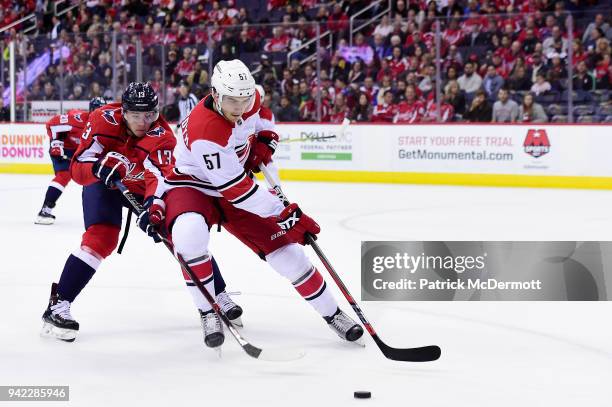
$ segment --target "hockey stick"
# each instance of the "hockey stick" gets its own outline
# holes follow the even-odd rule
[[[369,321],[366,318],[363,312],[344,284],[335,270],[312,236],[308,234],[306,241],[313,249],[353,309],[385,357],[392,360],[414,362],[425,362],[437,360],[441,354],[441,350],[439,346],[434,345],[412,348],[395,348],[391,347],[382,341],[379,337]],[[278,197],[285,206],[289,205],[289,201],[282,191],[281,187],[277,184],[267,168],[262,164],[260,168],[269,184],[275,191]]]
[[[269,361],[290,361],[299,359],[303,357],[305,353],[301,350],[281,349],[264,350],[255,346],[245,339],[232,324],[220,308],[216,301],[197,277],[193,271],[180,254],[175,251],[172,244],[165,236],[158,232],[157,235],[172,254],[210,304],[215,312],[221,319],[238,343],[247,354],[254,358]],[[115,182],[115,185],[131,205],[134,212],[138,215],[145,210],[135,197],[122,182]]]

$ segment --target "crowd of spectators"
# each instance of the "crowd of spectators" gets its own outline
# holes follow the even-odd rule
[[[568,117],[567,99],[572,98],[574,119],[581,121],[612,121],[612,107],[608,99],[612,82],[611,45],[611,9],[608,2],[593,0],[462,0],[416,1],[394,0],[390,11],[350,37],[349,18],[373,2],[361,0],[326,1],[254,0],[199,1],[193,0],[96,0],[84,2],[57,18],[49,0],[4,9],[12,18],[33,8],[40,14],[36,31],[29,34],[26,51],[28,64],[49,49],[62,60],[53,63],[27,87],[27,100],[85,100],[99,95],[114,99],[126,81],[135,80],[137,42],[142,44],[142,75],[159,91],[168,116],[175,115],[179,84],[187,85],[199,99],[209,91],[209,69],[220,59],[242,58],[249,65],[266,92],[264,103],[274,111],[277,121],[309,121],[340,122],[346,117],[358,122],[413,123],[443,121],[504,122],[526,122],[563,121]],[[358,17],[366,19],[385,10],[386,0]],[[317,26],[322,36],[319,51],[313,44],[303,45],[316,36]],[[4,48],[9,36],[20,37],[17,29],[0,38],[0,48]],[[118,41],[113,53],[113,36]],[[311,57],[318,52],[319,61]]]

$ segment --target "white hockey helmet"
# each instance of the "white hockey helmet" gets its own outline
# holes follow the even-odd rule
[[[214,68],[211,80],[211,86],[218,95],[217,109],[221,112],[221,105],[223,96],[243,97],[245,96],[252,97],[255,93],[255,81],[248,67],[241,60],[236,59],[228,61],[222,60],[217,63]]]

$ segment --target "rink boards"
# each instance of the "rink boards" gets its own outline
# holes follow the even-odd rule
[[[277,125],[282,140],[274,157],[282,178],[291,180],[463,185],[580,188],[612,189],[612,166],[608,154],[612,149],[611,126],[599,125],[500,125],[432,124],[398,125],[363,124],[344,127],[339,125],[303,123]],[[52,173],[44,124],[23,124],[0,124],[0,173]]]

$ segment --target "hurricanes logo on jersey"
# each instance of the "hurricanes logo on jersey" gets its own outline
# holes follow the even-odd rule
[[[165,134],[165,130],[163,127],[159,126],[155,128],[154,129],[147,132],[146,135],[153,137],[160,137]]]
[[[83,122],[82,117],[81,119],[81,114],[79,113],[75,114],[74,115],[75,120],[79,122]]]
[[[114,116],[114,114],[115,110],[110,109],[106,109],[102,111],[102,117],[109,123],[113,125],[118,125],[118,124]]]
[[[537,130],[535,129],[529,129],[523,144],[525,153],[529,154],[535,158],[538,158],[550,152],[550,148],[551,146],[546,130],[542,129]]]

